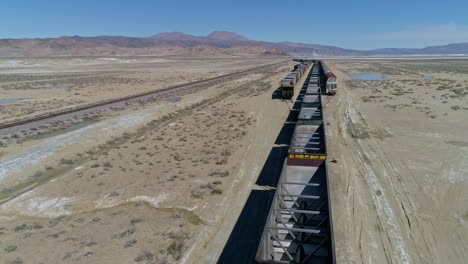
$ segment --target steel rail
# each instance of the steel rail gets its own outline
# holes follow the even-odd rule
[[[180,84],[160,89],[132,95],[108,100],[102,101],[95,103],[87,105],[81,106],[52,113],[49,113],[21,120],[11,122],[3,124],[0,124],[0,130],[3,129],[10,128],[34,122],[48,119],[63,115],[99,107],[116,103],[123,102],[130,100],[157,94],[173,90],[190,86],[209,82],[219,80],[226,78],[244,74],[256,71],[262,69],[285,63],[285,61],[281,61],[276,63],[260,66],[237,72],[209,78],[205,79],[182,84]]]

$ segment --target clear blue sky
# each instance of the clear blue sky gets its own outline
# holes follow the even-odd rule
[[[271,41],[290,41],[334,45],[346,48],[367,49],[390,47],[420,47],[457,42],[468,42],[468,1],[399,0],[333,1],[298,0],[288,1],[259,1],[249,0],[218,1],[136,0],[131,1],[85,0],[0,0],[0,38],[17,38],[54,37],[66,35],[80,35],[84,36],[107,35],[148,36],[159,32],[178,31],[198,35],[205,35],[215,30],[233,31],[252,39]]]

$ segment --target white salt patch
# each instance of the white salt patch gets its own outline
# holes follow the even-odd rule
[[[27,197],[30,195],[22,195],[0,206],[0,210],[15,214],[32,216],[47,217],[56,217],[62,215],[68,215],[72,213],[64,208],[65,206],[76,200],[74,197],[48,197],[44,196],[32,197]]]
[[[143,195],[137,196],[127,199],[122,200],[117,196],[113,197],[112,198],[110,193],[108,193],[102,199],[95,201],[95,207],[98,209],[114,207],[124,203],[131,202],[138,202],[142,201],[150,203],[152,206],[156,207],[168,197],[168,193],[162,193],[158,196],[157,197],[145,196]]]
[[[402,238],[400,234],[401,232],[396,222],[395,215],[391,206],[389,202],[386,198],[386,196],[377,176],[371,166],[364,162],[362,162],[367,172],[367,180],[371,189],[372,193],[372,197],[376,206],[377,212],[382,218],[387,220],[386,222],[389,229],[389,232],[393,238],[392,241],[395,247],[399,254],[401,263],[410,263],[410,258],[406,250],[406,247]],[[353,104],[352,99],[348,97],[346,113],[346,117],[351,123],[350,125],[357,123],[360,120],[356,112],[356,111],[352,105]],[[363,161],[375,155],[366,152],[362,153],[358,147],[357,152]],[[356,143],[360,145],[360,141],[361,140],[357,139]],[[380,191],[380,195],[376,194]]]
[[[20,61],[16,60],[9,60],[5,61],[1,61],[0,64],[0,68],[3,67],[15,67],[19,65],[20,63]]]
[[[468,171],[462,170],[450,170],[448,173],[448,178],[449,182],[453,183],[462,182],[468,181]]]
[[[96,134],[104,134],[107,132],[112,132],[120,128],[132,127],[140,124],[149,119],[154,111],[162,107],[162,105],[154,108],[120,117],[107,121],[97,123],[75,130],[49,138],[42,142],[16,155],[0,160],[0,181],[13,174],[18,173],[39,162],[44,160],[57,151],[64,148],[65,146],[78,143],[85,144],[94,140]]]
[[[136,202],[142,201],[147,202],[151,204],[155,207],[160,206],[158,205],[168,197],[167,193],[163,193],[158,196],[159,197],[143,196],[137,196],[129,199],[129,201]]]
[[[429,133],[417,133],[418,135],[423,136],[435,138],[442,138],[446,137],[442,134],[438,133],[431,133],[427,132]]]

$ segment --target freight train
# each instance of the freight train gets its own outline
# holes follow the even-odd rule
[[[313,64],[305,83],[299,94],[296,102],[298,113],[287,156],[284,162],[280,177],[261,238],[256,257],[256,261],[262,263],[335,263],[334,245],[330,204],[328,196],[328,175],[325,161],[327,157],[320,82],[322,77],[321,62]]]
[[[280,82],[281,88],[281,95],[283,99],[291,99],[294,95],[294,89],[295,85],[303,75],[309,67],[311,63],[312,62],[306,61],[304,61],[299,64],[295,65],[294,69]]]
[[[311,64],[315,62],[318,66],[315,68],[315,72],[310,81],[318,86],[323,86],[327,95],[335,95],[337,91],[338,87],[337,77],[336,76],[323,61],[319,61],[300,59],[293,59],[301,64],[297,64],[294,68],[280,83],[281,87],[281,94],[283,99],[291,99],[294,95],[294,87],[301,77]],[[318,77],[320,74],[320,78]]]
[[[337,91],[337,85],[338,85],[336,76],[322,60],[321,65],[323,70],[323,74],[326,90],[326,94],[331,95],[335,95]]]

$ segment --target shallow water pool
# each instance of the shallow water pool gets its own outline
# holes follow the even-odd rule
[[[351,78],[354,80],[386,80],[386,79],[384,75],[380,73],[370,72],[356,72],[358,73],[353,73],[351,74]]]
[[[422,75],[417,78],[421,79],[431,80],[434,78],[430,75]]]

